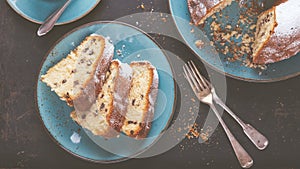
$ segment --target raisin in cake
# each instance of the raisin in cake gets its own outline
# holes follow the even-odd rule
[[[83,42],[65,58],[48,70],[46,74],[41,77],[41,80],[49,86],[50,86],[52,91],[55,91],[60,98],[65,101],[71,106],[75,105],[76,108],[82,110],[88,109],[95,100],[97,95],[101,89],[105,79],[105,74],[109,66],[110,61],[112,60],[114,49],[113,45],[105,38],[99,35],[92,35],[85,38]]]
[[[129,94],[129,103],[127,109],[126,117],[124,123],[122,127],[122,132],[131,137],[138,138],[145,138],[147,135],[151,127],[151,123],[153,118],[154,112],[154,106],[156,99],[157,95],[158,83],[158,76],[156,68],[152,66],[149,62],[132,62],[130,65],[133,70],[133,75],[131,84],[131,88]]]
[[[81,126],[89,130],[95,135],[99,135],[108,138],[118,135],[123,124],[123,123],[127,109],[128,101],[128,96],[131,84],[132,70],[128,64],[119,62],[118,60],[114,60],[111,64],[106,76],[106,80],[98,97],[95,103],[91,106],[90,110],[86,111],[75,111],[71,113],[71,118],[77,122]]]
[[[297,54],[300,50],[300,0],[288,0],[288,1],[281,3],[262,13],[258,18],[254,44],[253,47],[253,55],[252,57],[253,63],[260,64],[266,64],[280,61],[291,57]]]
[[[191,15],[192,20],[195,25],[198,25],[203,24],[206,19],[214,14],[214,13],[218,12],[226,7],[232,3],[232,0],[188,0],[188,5],[189,11]]]

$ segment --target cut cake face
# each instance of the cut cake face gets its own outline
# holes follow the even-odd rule
[[[300,50],[300,9],[300,0],[289,0],[279,4],[264,12],[260,15],[258,19],[255,38],[254,49],[252,58],[254,63],[259,64],[265,64],[277,62],[291,57],[296,55]]]
[[[84,128],[90,130],[94,135],[98,135],[103,136],[107,138],[114,137],[119,134],[121,128],[126,114],[128,102],[127,98],[131,85],[132,71],[129,65],[125,63],[122,63],[114,59],[111,64],[109,69],[106,75],[106,80],[103,86],[101,91],[98,96],[96,101],[91,107],[88,111],[75,111],[71,113],[71,118]]]
[[[49,86],[60,98],[60,99],[65,101],[71,106],[75,105],[78,109],[83,110],[89,108],[95,100],[98,93],[96,92],[100,91],[104,82],[105,74],[108,68],[110,61],[112,60],[114,49],[113,45],[105,38],[99,35],[93,35],[86,37],[84,41],[74,50],[69,53],[67,57],[62,60],[54,66],[48,70],[46,74],[41,76],[41,80]]]
[[[152,66],[149,62],[132,62],[130,65],[133,70],[132,84],[131,89],[129,95],[129,103],[127,109],[126,117],[122,128],[122,132],[131,137],[138,138],[144,138],[147,136],[150,129],[154,114],[154,105],[156,100],[158,87],[158,76],[156,68]]]

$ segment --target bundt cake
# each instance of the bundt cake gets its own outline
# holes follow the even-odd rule
[[[258,17],[256,25],[256,30],[254,40],[252,47],[252,51],[249,55],[251,62],[257,65],[263,65],[280,61],[291,57],[296,55],[300,50],[300,4],[300,0],[282,0],[268,1],[264,0],[262,4],[266,4],[267,10],[261,13]],[[207,18],[211,16],[215,13],[220,11],[233,2],[233,0],[188,0],[188,6],[192,21],[195,25],[199,25],[203,23]],[[246,2],[244,0],[240,0],[238,4],[243,4]],[[261,3],[254,3],[251,5],[258,5]]]

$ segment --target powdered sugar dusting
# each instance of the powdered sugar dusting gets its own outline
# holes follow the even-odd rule
[[[294,33],[296,31],[300,31],[300,9],[299,11],[300,5],[300,1],[298,0],[289,0],[284,3],[281,4],[276,7],[276,17],[277,23],[285,23],[283,24],[278,24],[278,25],[275,30],[275,32],[286,35]]]
[[[114,45],[108,40],[110,39],[105,38],[105,47],[104,51],[103,56],[108,59],[113,55],[114,49]]]
[[[156,100],[157,94],[158,90],[157,92],[158,87],[159,79],[158,73],[156,68],[153,65],[153,81],[151,86],[152,90],[151,94],[149,96],[149,101],[152,107],[154,106]]]
[[[148,109],[148,113],[154,113],[156,99],[157,99],[158,92],[159,78],[157,70],[152,64],[150,64],[153,69],[153,79],[151,87],[151,91],[148,97],[149,99],[149,101],[150,105]],[[147,122],[150,122],[154,119],[147,119]],[[149,127],[148,125],[145,127]]]
[[[114,107],[118,107],[121,111],[125,111],[126,110],[126,106],[120,103],[121,102],[114,101],[113,104]]]
[[[78,133],[74,132],[73,133],[70,138],[71,141],[75,144],[76,144],[80,143],[81,139],[81,137]]]
[[[101,36],[101,35],[94,33],[93,33],[89,36]]]
[[[105,45],[102,57],[107,60],[111,60],[111,57],[113,57],[114,49],[114,45],[111,43],[110,42],[108,38],[105,38]],[[100,75],[100,79],[98,78],[99,74],[97,74],[98,71],[99,73],[102,65],[99,64],[96,69],[96,73],[94,75],[94,79],[95,83],[99,83],[100,81],[100,80],[104,81],[105,79],[105,75]],[[95,34],[91,34],[91,36],[100,36],[102,35]]]
[[[125,78],[130,78],[132,76],[132,72],[133,72],[131,67],[126,63],[121,63],[120,66],[120,76],[123,76]]]

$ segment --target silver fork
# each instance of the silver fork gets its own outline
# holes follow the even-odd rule
[[[213,103],[213,97],[212,88],[211,84],[206,81],[200,74],[193,62],[187,62],[189,63],[185,64],[183,68],[185,76],[192,88],[198,99],[202,102],[208,104],[215,113],[215,114],[223,128],[231,144],[237,158],[242,168],[250,168],[253,164],[253,160],[249,154],[246,151],[239,143],[233,135],[223,120]]]
[[[264,150],[267,146],[269,142],[267,138],[263,135],[251,125],[244,122],[235,114],[231,111],[229,107],[227,107],[225,103],[219,98],[213,86],[209,83],[207,79],[200,74],[195,65],[193,62],[190,62],[192,67],[193,67],[194,72],[196,72],[196,75],[207,84],[210,86],[213,98],[214,101],[230,114],[233,118],[242,128],[244,132],[254,145],[260,150]]]

